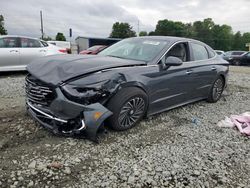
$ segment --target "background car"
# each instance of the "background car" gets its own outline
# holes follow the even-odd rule
[[[65,50],[62,52],[66,53],[69,53],[70,55],[71,51],[71,43],[67,41],[47,41],[47,43],[54,45],[63,49]]]
[[[33,60],[40,57],[45,56],[57,54],[63,54],[65,53],[64,49],[60,48],[41,40],[33,38],[28,37],[16,36],[7,35],[3,36],[0,36],[0,71],[15,71],[26,70],[26,66]]]
[[[201,42],[195,40],[175,37],[163,37],[152,36],[148,37],[140,37],[125,39],[107,48],[94,57],[78,55],[56,56],[41,58],[36,62],[30,64],[27,68],[29,74],[26,79],[27,109],[31,116],[44,126],[57,134],[68,135],[82,134],[87,135],[92,139],[96,136],[97,131],[105,124],[116,130],[121,131],[131,128],[137,124],[143,117],[153,115],[173,108],[204,99],[210,102],[217,102],[220,98],[224,89],[227,84],[227,79],[229,63],[216,55],[216,53],[207,45]]]
[[[225,52],[221,50],[215,50],[215,51],[217,54],[218,55],[223,58],[225,56]]]
[[[235,56],[231,57],[230,61],[229,59],[230,64],[239,66],[242,65],[250,65],[250,52],[247,52],[243,53],[243,54],[239,56]]]
[[[83,54],[82,55],[86,54],[90,54],[94,55],[99,53],[99,52],[103,50],[108,46],[104,45],[96,45],[94,46],[93,46],[87,49],[80,52],[79,54]]]
[[[223,57],[223,59],[227,60],[231,65],[232,63],[231,59],[232,60],[234,58],[235,58],[239,57],[245,53],[247,52],[245,51],[227,51]]]

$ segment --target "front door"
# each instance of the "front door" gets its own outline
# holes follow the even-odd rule
[[[20,38],[21,47],[20,50],[20,63],[21,65],[26,66],[28,64],[33,60],[40,57],[45,56],[46,52],[46,48],[40,43],[41,42],[35,39],[25,38]]]
[[[154,71],[146,76],[150,77],[149,85],[149,89],[150,93],[149,98],[150,103],[148,111],[149,115],[163,111],[183,104],[186,102],[188,93],[190,89],[189,87],[191,81],[193,80],[189,78],[193,75],[189,72],[190,70],[190,66],[187,61],[190,61],[190,53],[188,43],[179,43],[172,47],[162,60],[167,57],[172,56],[180,58],[184,63],[179,66],[172,66],[165,70],[160,70],[159,66],[154,67]]]

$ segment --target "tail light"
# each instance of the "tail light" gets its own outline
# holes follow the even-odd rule
[[[59,49],[59,52],[66,53],[67,53],[67,50],[65,49]]]

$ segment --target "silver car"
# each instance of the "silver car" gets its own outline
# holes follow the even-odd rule
[[[26,70],[26,66],[33,60],[40,57],[45,56],[57,54],[64,54],[65,50],[56,46],[49,44],[46,42],[38,39],[27,37],[8,35],[4,35],[6,36],[0,36],[0,71],[13,71]]]

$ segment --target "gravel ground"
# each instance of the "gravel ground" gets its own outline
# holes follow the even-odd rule
[[[152,117],[141,122],[137,127],[125,132],[114,132],[110,131],[102,137],[102,142],[97,145],[88,140],[59,137],[53,135],[34,123],[25,113],[24,98],[24,73],[15,74],[7,74],[0,76],[0,187],[234,187],[250,187],[250,155],[249,138],[243,136],[235,129],[217,127],[217,122],[232,114],[239,114],[250,110],[250,68],[244,67],[231,67],[228,89],[221,100],[215,104],[211,104],[204,101],[178,108]],[[193,119],[197,120],[194,125]]]

